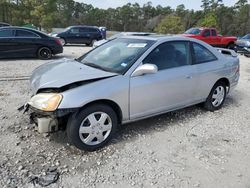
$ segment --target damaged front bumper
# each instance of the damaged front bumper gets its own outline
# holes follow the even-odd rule
[[[28,104],[25,104],[25,105],[19,108],[18,110],[29,114],[31,123],[35,123],[37,127],[37,131],[40,133],[50,133],[58,131],[60,129],[60,125],[62,124],[66,124],[67,123],[66,120],[65,120],[68,115],[76,111],[78,109],[57,109],[56,111],[52,112],[47,112],[39,110],[35,108]]]
[[[237,45],[236,48],[237,53],[246,55],[250,55],[250,46],[241,46]]]

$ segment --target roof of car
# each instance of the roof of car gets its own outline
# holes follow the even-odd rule
[[[179,38],[183,38],[187,39],[185,37],[181,37],[177,35],[170,35],[154,34],[149,34],[151,35],[139,36],[135,36],[131,35],[133,36],[129,35],[123,36],[120,38],[126,38],[137,39],[148,40],[152,40],[156,41],[164,39],[168,39]]]
[[[96,26],[92,26],[84,25],[77,25],[73,26],[69,26],[69,28],[78,27],[92,28],[95,28],[100,29]]]
[[[5,27],[0,27],[0,30],[5,29],[21,29],[29,31],[32,31],[38,34],[45,36],[47,36],[47,34],[41,31],[30,28],[25,27],[13,26],[7,26]]]
[[[180,35],[167,35],[153,34],[155,35],[141,36],[124,36],[120,38],[136,39],[146,40],[157,41],[192,41],[198,43],[203,43],[201,44],[206,45],[206,43],[194,38],[191,38]]]
[[[1,27],[1,29],[6,29],[4,28],[9,29],[24,29],[38,31],[30,28],[25,27],[13,26],[7,26],[5,27]]]
[[[212,28],[208,27],[196,27],[192,28],[189,29],[197,29],[201,30],[210,29],[215,29],[216,31],[216,28],[210,27]]]
[[[0,24],[9,25],[11,24],[9,24],[4,22],[0,22]]]

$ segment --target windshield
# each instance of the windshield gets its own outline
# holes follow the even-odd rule
[[[91,51],[78,59],[78,60],[86,65],[90,66],[107,71],[122,74],[124,74],[135,61],[154,43],[154,41],[138,39],[131,39],[119,38],[106,43],[99,47]]]
[[[192,28],[188,30],[185,32],[185,34],[189,34],[200,35],[201,31],[200,29],[196,28]]]
[[[241,39],[250,39],[250,34],[246,34],[248,35],[246,35]]]
[[[66,28],[61,32],[66,32],[70,30],[71,28],[72,27],[68,27]]]

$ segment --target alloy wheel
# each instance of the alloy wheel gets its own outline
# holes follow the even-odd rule
[[[44,60],[49,59],[50,59],[52,55],[51,52],[51,50],[45,47],[43,48],[41,48],[39,52],[39,55],[41,59],[46,59]]]

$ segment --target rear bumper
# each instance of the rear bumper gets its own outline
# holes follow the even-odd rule
[[[54,55],[58,54],[63,53],[63,46],[55,46],[52,48],[52,52]]]
[[[236,88],[239,82],[240,76],[240,74],[239,73],[235,74],[235,76],[231,79],[230,80],[230,88],[229,93]]]

